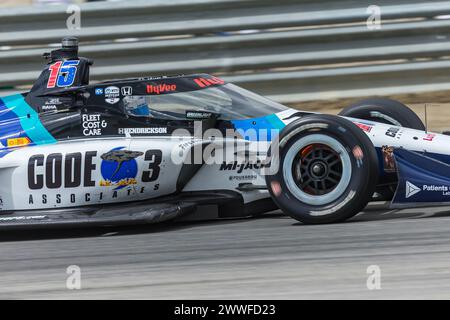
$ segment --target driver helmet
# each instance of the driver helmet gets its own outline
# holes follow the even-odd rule
[[[150,109],[148,105],[147,100],[145,96],[129,96],[131,97],[127,97],[126,105],[126,109],[129,114],[136,116],[150,116],[151,114]]]

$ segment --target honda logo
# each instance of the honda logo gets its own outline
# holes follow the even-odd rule
[[[128,96],[132,95],[132,87],[128,86],[127,87],[123,87],[121,88],[121,92],[123,96]]]

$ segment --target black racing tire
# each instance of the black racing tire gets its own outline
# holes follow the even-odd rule
[[[364,120],[368,120],[398,126],[420,130],[425,130],[425,126],[421,120],[410,108],[398,101],[385,98],[370,98],[358,102],[342,110],[339,114],[341,116],[356,118]]]
[[[275,203],[283,212],[305,224],[320,224],[341,222],[350,218],[360,212],[371,199],[377,183],[378,171],[378,162],[375,149],[371,141],[365,133],[349,120],[337,116],[336,115],[311,115],[295,121],[286,126],[281,132],[279,138],[279,147],[273,144],[270,151],[272,163],[278,164],[278,171],[266,174],[266,183],[271,196]],[[271,150],[278,148],[278,153]],[[316,188],[316,180],[319,181]],[[338,179],[339,170],[341,175]]]

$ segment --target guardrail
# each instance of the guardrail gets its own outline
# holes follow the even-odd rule
[[[371,1],[329,1],[286,0],[282,1],[254,0],[154,0],[156,1],[96,2],[81,5],[81,30],[69,30],[66,25],[68,17],[67,6],[55,6],[39,8],[17,8],[0,11],[0,49],[0,83],[0,87],[28,85],[34,81],[42,68],[41,54],[66,35],[77,36],[81,39],[81,54],[95,60],[91,78],[95,81],[113,78],[200,72],[212,73],[283,102],[290,102],[362,95],[400,93],[450,89],[448,78],[450,67],[450,44],[448,37],[450,30],[450,1],[435,1],[419,2],[398,0],[377,2],[381,9],[382,26],[377,30],[370,30],[366,24],[368,17],[367,8]]]

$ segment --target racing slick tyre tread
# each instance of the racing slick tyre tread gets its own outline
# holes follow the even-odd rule
[[[349,117],[389,124],[408,128],[420,130],[425,130],[425,126],[419,117],[410,108],[398,101],[385,98],[370,98],[358,102],[342,110],[338,113],[341,116]]]
[[[272,153],[272,161],[279,164],[279,169],[274,175],[266,175],[266,183],[273,200],[282,211],[305,224],[320,224],[341,222],[350,218],[360,212],[370,200],[374,192],[378,175],[378,162],[375,149],[371,141],[364,132],[349,120],[337,116],[320,114],[322,115],[311,115],[295,121],[286,126],[281,132],[279,138],[279,154]],[[340,153],[335,153],[338,159],[348,159],[346,163],[351,164],[345,169],[342,161],[342,171],[352,169],[347,182],[335,198],[325,203],[318,204],[315,199],[302,202],[294,188],[289,189],[287,180],[292,181],[285,173],[291,171],[286,158],[290,159],[292,153],[303,154],[303,150],[297,152],[297,146],[309,139],[321,139],[333,141],[336,145],[340,145]],[[330,193],[336,192],[337,185]],[[291,165],[295,166],[297,162],[293,161]],[[297,183],[298,189],[303,192]]]

